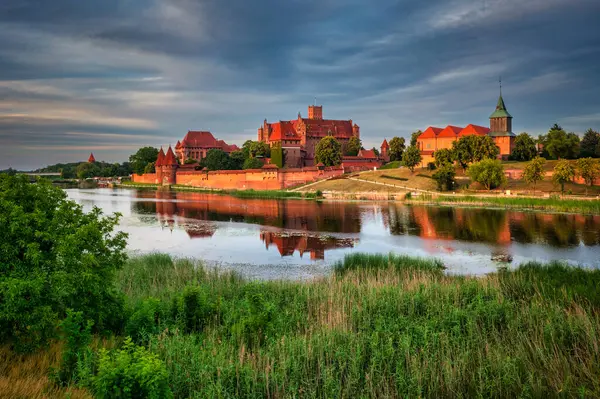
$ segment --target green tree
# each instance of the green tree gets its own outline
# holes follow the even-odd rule
[[[231,161],[231,165],[234,170],[239,170],[243,169],[243,166],[245,162],[248,158],[242,149],[237,151],[231,152],[229,155]]]
[[[419,149],[415,146],[409,146],[404,152],[402,157],[402,161],[403,165],[407,167],[412,173],[417,165],[419,165],[422,159]]]
[[[410,146],[416,146],[417,144],[418,137],[422,134],[422,132],[421,130],[417,130],[411,134],[411,137]]]
[[[85,179],[94,177],[99,176],[100,169],[98,165],[95,163],[81,162],[76,168],[76,172],[77,178],[81,179]]]
[[[316,147],[315,152],[315,163],[322,163],[326,166],[335,166],[340,164],[342,160],[342,156],[341,147],[340,143],[332,136],[327,136],[320,140]]]
[[[361,140],[357,137],[352,137],[348,142],[346,149],[345,155],[352,156],[354,156],[358,155],[359,151],[361,150],[362,146]]]
[[[580,149],[580,144],[579,137],[574,133],[567,134],[559,125],[556,124],[552,126],[547,135],[540,136],[540,141],[544,148],[544,150],[552,159],[564,159],[562,158],[573,159],[579,155]]]
[[[461,167],[466,171],[467,166],[474,161],[473,146],[472,141],[472,137],[476,136],[466,136],[452,143],[452,153],[454,156],[454,160],[458,162]]]
[[[556,165],[554,169],[552,179],[555,184],[561,186],[561,192],[564,196],[564,184],[570,181],[572,181],[575,176],[575,169],[571,162],[564,160],[560,160]]]
[[[390,161],[400,161],[405,150],[406,149],[405,140],[403,137],[393,137],[389,143],[389,153]]]
[[[379,150],[375,147],[372,147],[372,150],[376,156],[379,156],[380,154]]]
[[[580,155],[582,158],[587,157],[596,157],[600,156],[600,155],[597,151],[600,145],[600,133],[595,131],[590,128],[586,131],[582,140],[580,144]]]
[[[456,185],[455,174],[455,170],[453,164],[443,163],[431,177],[436,181],[438,190],[441,191],[448,191],[453,190]]]
[[[256,158],[249,158],[245,160],[243,165],[243,169],[258,169],[262,168],[263,164],[263,163],[260,159]]]
[[[439,150],[435,151],[433,155],[435,160],[435,165],[438,169],[439,168],[445,165],[452,165],[454,162],[454,155],[450,149],[448,149],[444,148]]]
[[[594,180],[600,176],[600,162],[597,160],[589,157],[587,158],[582,158],[577,160],[576,167],[576,171],[577,175],[584,179],[586,185],[593,186]],[[587,187],[586,189],[586,195],[587,193]]]
[[[228,154],[223,151],[219,149],[212,149],[207,152],[206,157],[201,161],[200,166],[205,167],[210,171],[221,170],[233,170],[235,166],[231,160]]]
[[[567,151],[566,158],[571,159],[575,159],[579,157],[580,151],[580,142],[581,144],[580,137],[575,133],[571,132],[567,134]]]
[[[115,274],[123,265],[126,259],[126,234],[122,232],[113,233],[120,215],[104,217],[98,207],[85,214],[81,205],[67,199],[65,192],[43,180],[33,185],[26,176],[12,176],[0,175],[0,239],[0,341],[13,344],[19,350],[33,350],[42,346],[55,336],[57,322],[66,318],[68,308],[82,313],[84,318],[93,322],[95,332],[110,330],[118,331],[122,325],[124,299],[114,286]]]
[[[529,161],[533,159],[537,154],[537,150],[535,142],[533,138],[527,133],[523,132],[518,135],[515,139],[515,145],[511,155],[511,158],[518,161]]]
[[[144,173],[144,170],[148,164],[156,161],[158,154],[159,150],[153,147],[148,146],[139,149],[136,153],[131,155],[129,158],[130,163],[134,173],[140,174]]]
[[[545,173],[543,168],[546,160],[543,158],[538,156],[529,162],[525,167],[522,176],[524,181],[529,184],[533,184],[533,190],[535,195],[536,184],[544,179]]]
[[[152,163],[148,163],[144,169],[144,173],[155,173],[155,162],[150,162]]]
[[[270,148],[269,144],[263,142],[255,141],[253,142],[252,142],[249,148],[249,155],[252,157],[270,157]]]
[[[484,159],[481,161],[473,164],[468,168],[467,172],[472,181],[478,182],[488,190],[499,187],[506,182],[506,179],[501,161],[494,159]]]
[[[496,159],[500,152],[499,147],[495,143],[492,137],[488,136],[476,136],[468,136],[460,139],[469,139],[472,147],[473,158],[473,162],[478,162],[484,159]]]

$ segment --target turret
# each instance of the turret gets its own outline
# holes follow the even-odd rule
[[[93,154],[94,153],[90,153],[90,155],[88,159],[88,163],[92,163],[96,162],[95,158]]]
[[[172,185],[176,183],[176,172],[178,165],[176,158],[170,145],[162,163],[162,175],[161,179],[163,185]]]
[[[386,139],[385,138],[381,145],[380,149],[381,149],[380,153],[381,157],[387,160],[388,156],[389,149],[389,145]]]
[[[164,163],[165,154],[162,147],[161,147],[157,157],[157,159],[155,163],[156,183],[161,184],[162,184],[162,167]]]

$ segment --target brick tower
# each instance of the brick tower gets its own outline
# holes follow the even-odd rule
[[[169,147],[163,161],[162,170],[162,181],[161,179],[163,185],[172,185],[176,183],[176,172],[178,165],[176,158],[171,146]]]
[[[162,184],[162,167],[164,163],[165,154],[162,147],[161,148],[158,154],[157,159],[155,163],[156,183],[158,184]]]
[[[312,119],[321,120],[323,119],[323,109],[322,105],[316,106],[318,105],[309,105],[308,110],[308,119]]]

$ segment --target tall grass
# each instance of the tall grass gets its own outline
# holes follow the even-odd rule
[[[439,196],[435,198],[423,198],[422,200],[442,205],[445,204],[459,204],[477,206],[490,206],[510,208],[533,209],[566,212],[572,212],[594,214],[600,214],[600,200],[585,200],[571,199],[549,198],[545,199],[541,198],[497,197],[463,196]],[[414,200],[419,202],[419,197]]]
[[[183,316],[177,316],[169,309],[150,320],[156,324],[158,332],[147,337],[146,345],[163,359],[170,372],[170,382],[176,397],[501,397],[600,397],[600,298],[596,288],[600,283],[600,271],[587,271],[558,264],[545,265],[529,264],[517,271],[506,271],[477,278],[444,275],[440,262],[392,255],[366,255],[356,254],[337,264],[333,276],[306,282],[279,281],[271,282],[246,281],[230,273],[221,275],[189,260],[174,260],[163,254],[133,259],[121,273],[120,287],[131,299],[134,307],[151,297],[182,307]],[[181,317],[204,317],[203,322],[186,329]],[[196,313],[189,303],[203,310]]]

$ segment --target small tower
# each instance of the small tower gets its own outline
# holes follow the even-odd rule
[[[96,161],[94,156],[93,153],[90,153],[90,155],[88,159],[88,163],[95,163]]]
[[[321,120],[323,119],[323,109],[322,105],[316,106],[318,105],[309,105],[308,108],[308,119],[312,119]]]
[[[494,112],[490,116],[490,128],[491,132],[496,133],[512,133],[512,116],[508,112],[505,105],[502,95],[502,86],[500,80],[500,93],[496,108]]]
[[[359,138],[360,140],[360,129],[359,127],[355,122],[352,127],[352,131],[353,137]]]
[[[172,185],[176,183],[176,172],[178,165],[176,158],[170,145],[162,163],[162,185]]]
[[[380,150],[381,148],[380,154],[383,159],[388,160],[389,145],[386,139],[385,138],[381,145]]]
[[[162,168],[164,164],[165,153],[164,152],[162,146],[158,154],[157,159],[155,163],[156,183],[161,184],[162,182]]]

